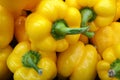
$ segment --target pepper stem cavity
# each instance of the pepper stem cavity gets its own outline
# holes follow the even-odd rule
[[[89,28],[90,27],[76,28],[69,28],[67,24],[64,19],[60,19],[58,20],[53,23],[51,33],[55,40],[56,39],[57,40],[65,38],[66,34],[67,35],[79,34],[82,33],[80,34],[87,32]]]
[[[40,58],[40,54],[38,52],[30,50],[31,51],[29,51],[24,55],[22,57],[22,62],[23,66],[35,69],[39,74],[42,74],[42,69],[37,66],[38,61],[39,63]]]
[[[112,78],[113,77],[115,77],[119,79],[120,80],[120,59],[116,59],[110,66],[110,70],[108,72],[108,76]]]

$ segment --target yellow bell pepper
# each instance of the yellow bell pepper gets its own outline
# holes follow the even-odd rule
[[[88,45],[84,45],[83,43],[79,41],[79,42],[71,46],[65,51],[59,54],[58,57],[57,63],[58,75],[62,76],[63,77],[69,77],[70,79],[71,80],[94,80],[96,76],[97,72],[96,74],[96,69],[97,63],[99,58],[98,57],[97,51],[96,51],[95,47],[89,44]]]
[[[20,16],[18,15],[22,12],[21,11],[25,9],[26,10],[33,10],[37,5],[40,1],[41,0],[0,0],[0,4],[2,5],[12,12],[15,17],[18,16]]]
[[[120,20],[120,0],[117,0],[117,10],[114,21],[118,20],[119,18]]]
[[[7,60],[7,64],[9,69],[10,69],[10,71],[14,73],[14,80],[51,80],[55,77],[57,73],[56,62],[56,53],[54,52],[49,52],[35,51],[31,50],[30,43],[26,42],[20,42],[13,50],[13,51],[9,56]]]
[[[92,31],[96,31],[98,28],[106,26],[110,24],[113,20],[115,16],[116,12],[116,0],[65,0],[66,3],[70,6],[75,7],[80,10],[82,18],[81,26],[90,26],[90,30]]]
[[[10,46],[5,47],[7,48],[0,49],[0,80],[9,80],[12,75],[10,71],[7,66],[7,59],[10,54],[12,51],[12,47]]]
[[[67,49],[69,45],[73,44],[79,41],[80,33],[84,33],[89,36],[91,36],[94,34],[89,34],[88,29],[88,27],[80,28],[81,16],[76,8],[70,7],[67,6],[64,2],[65,1],[59,0],[44,0],[42,1],[41,1],[36,10],[36,11],[29,16],[28,16],[25,24],[26,30],[26,31],[31,42],[32,48],[32,49],[46,51],[54,51],[61,52]]]
[[[13,37],[14,27],[14,21],[13,17],[9,11],[7,9],[0,5],[0,48],[4,48],[8,46],[11,41]]]
[[[111,46],[105,49],[102,54],[103,60],[99,61],[97,65],[97,71],[100,79],[103,80],[120,80],[120,43],[117,44],[112,46]]]
[[[103,51],[108,47],[114,44],[118,44],[120,41],[120,30],[119,32],[120,28],[120,23],[118,22],[112,22],[114,23],[110,23],[112,24],[108,26],[102,28],[97,31],[96,32],[93,39],[93,42],[97,49],[100,54],[102,54]]]
[[[25,26],[26,16],[20,16],[16,18],[15,23],[15,31],[14,29],[15,33],[15,38],[16,38],[18,42],[25,41],[29,41],[28,37],[26,33]]]

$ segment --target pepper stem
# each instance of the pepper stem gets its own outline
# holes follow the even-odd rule
[[[84,8],[83,8],[80,10],[82,22],[81,20],[81,27],[85,27],[88,26],[88,22],[89,22],[93,21],[96,17],[96,12],[95,14],[94,10],[90,9],[92,8],[86,7]]]
[[[39,63],[40,58],[40,54],[38,52],[30,50],[31,51],[28,51],[24,56],[23,54],[22,60],[23,66],[35,69],[39,74],[42,74],[42,69],[40,69],[37,65],[38,61]]]
[[[81,15],[81,20],[82,18],[81,23],[81,27],[90,27],[88,26],[88,22],[89,22],[93,21],[96,17],[96,13],[90,8],[88,7],[84,7],[86,8],[82,8],[80,11]],[[83,33],[85,35],[90,37],[88,38],[92,38],[94,36],[94,32],[87,32]]]
[[[113,77],[115,77],[119,79],[120,80],[120,59],[116,59],[110,66],[110,70],[108,72],[108,76],[112,78]]]
[[[89,37],[87,38],[92,38],[93,37],[95,33],[93,32],[88,31],[83,33],[83,34],[87,36]]]
[[[89,28],[90,27],[76,28],[69,28],[66,22],[64,21],[66,20],[60,19],[58,20],[53,23],[51,33],[53,37],[57,40],[65,38],[66,34],[67,35],[79,34],[82,33],[80,34],[87,32]],[[88,32],[88,34],[89,34],[89,33]],[[88,36],[89,38],[89,35]]]

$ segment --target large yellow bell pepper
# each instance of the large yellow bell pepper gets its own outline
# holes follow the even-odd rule
[[[12,51],[12,50],[11,46],[7,46],[6,48],[0,49],[0,80],[9,80],[12,75],[10,71],[7,66],[7,59],[10,54]]]
[[[11,41],[13,37],[13,35],[14,29],[13,31],[14,27],[14,21],[13,17],[7,9],[0,5],[0,48],[4,48],[8,46]]]
[[[63,77],[69,77],[70,79],[71,80],[94,80],[96,76],[96,68],[98,60],[99,59],[98,56],[97,52],[94,46],[87,44],[89,45],[85,45],[81,42],[79,42],[71,46],[65,51],[59,54],[58,57],[57,64],[58,74]]]
[[[25,26],[26,27],[26,31],[28,35],[32,45],[32,48],[36,50],[50,51],[54,51],[61,52],[67,49],[69,45],[76,43],[79,39],[80,35],[80,33],[87,33],[87,31],[89,36],[88,27],[80,28],[81,16],[76,8],[70,7],[69,7],[61,0],[44,0],[42,1],[41,1],[36,10],[37,11],[33,13],[29,16],[27,18]]]
[[[90,30],[95,31],[100,27],[103,27],[109,25],[113,20],[115,16],[116,12],[116,0],[65,0],[65,1],[69,6],[73,6],[80,10],[82,18],[81,26],[88,26],[86,25],[90,26]]]
[[[13,51],[9,56],[7,60],[7,63],[8,67],[11,71],[12,72],[14,73],[14,80],[51,80],[55,77],[57,73],[56,62],[56,53],[54,52],[49,52],[35,51],[31,50],[30,43],[26,42],[20,42],[13,50]]]
[[[120,41],[120,23],[118,22],[114,22],[110,25],[102,28],[97,31],[96,32],[93,39],[93,42],[97,49],[100,54],[102,54],[103,51],[108,47],[114,44],[118,44]]]
[[[104,60],[99,61],[97,65],[97,71],[100,79],[103,80],[120,80],[120,43],[117,44],[112,46],[111,46],[104,50],[102,55],[103,59]]]

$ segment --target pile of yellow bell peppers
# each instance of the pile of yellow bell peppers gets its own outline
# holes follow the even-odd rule
[[[0,0],[0,80],[120,80],[120,0]]]

